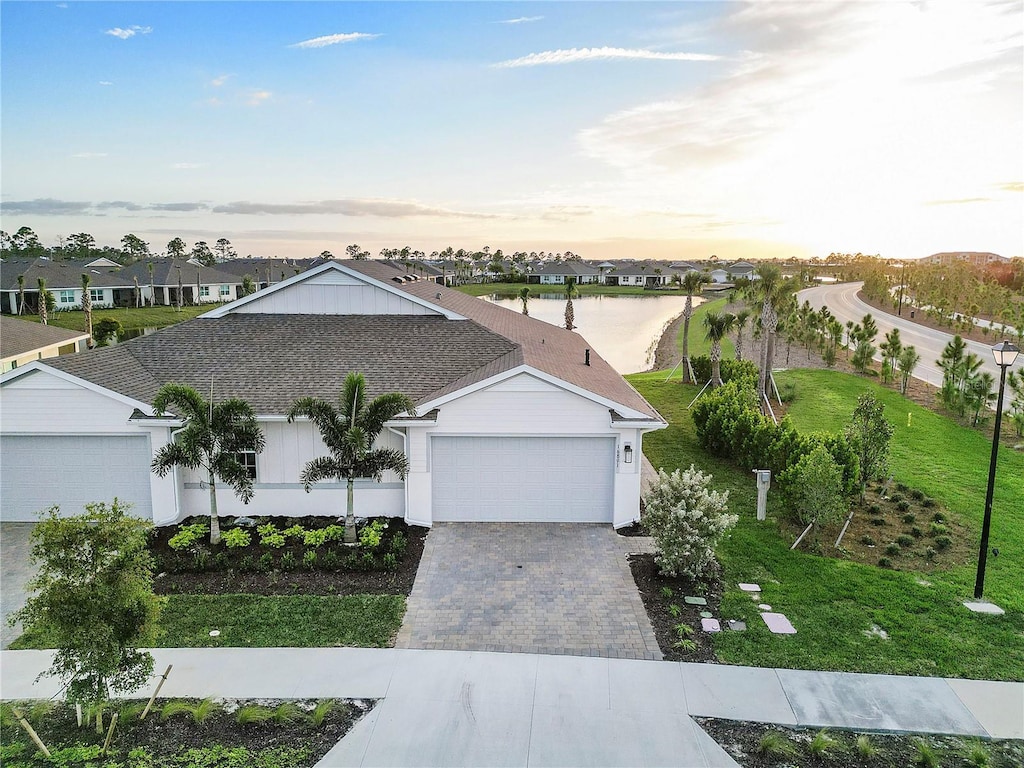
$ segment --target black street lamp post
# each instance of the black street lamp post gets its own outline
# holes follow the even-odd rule
[[[995,475],[1000,435],[1001,420],[1006,371],[1014,362],[1020,350],[1013,343],[1004,340],[993,346],[993,355],[996,363],[1000,368],[1000,381],[996,409],[993,440],[984,513],[983,525],[974,595],[974,599],[981,599],[983,592],[986,562],[987,558]]]

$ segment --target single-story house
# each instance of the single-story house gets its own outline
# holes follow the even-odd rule
[[[738,278],[756,279],[755,270],[755,266],[747,262],[739,261],[729,265],[728,270],[730,278],[734,280]]]
[[[217,266],[206,266],[190,260],[166,258],[152,258],[138,261],[120,271],[120,276],[130,282],[138,281],[144,302],[149,304],[151,295],[155,293],[155,304],[169,306],[177,305],[179,285],[181,285],[182,305],[190,305],[231,301],[241,296],[242,277]]]
[[[571,260],[571,261],[547,262],[528,277],[531,283],[563,285],[570,279],[577,284],[595,284],[600,282],[603,272],[602,270],[584,262]]]
[[[89,337],[86,333],[19,319],[0,314],[0,372],[6,372],[33,361],[76,352],[85,349]]]
[[[730,282],[731,279],[730,274],[726,269],[717,268],[710,271],[711,282],[721,284]]]
[[[202,477],[183,469],[161,478],[149,470],[154,453],[173,439],[181,423],[172,413],[158,417],[150,406],[161,384],[185,383],[217,398],[241,397],[253,406],[266,438],[266,450],[249,459],[255,480],[255,498],[245,506],[227,489],[218,492],[221,515],[339,515],[345,507],[345,483],[319,483],[307,494],[298,479],[305,462],[327,452],[315,427],[305,420],[289,423],[285,415],[295,398],[314,396],[336,401],[345,376],[354,370],[366,375],[369,397],[395,390],[410,396],[417,408],[387,424],[379,443],[405,452],[411,469],[404,480],[395,475],[356,481],[356,513],[400,517],[418,526],[440,521],[581,521],[626,525],[639,518],[642,436],[667,425],[663,417],[577,334],[422,279],[406,280],[385,263],[370,261],[330,261],[195,319],[110,347],[26,365],[0,377],[4,408],[0,438],[0,520],[28,520],[55,502],[72,515],[87,502],[117,497],[132,503],[137,514],[166,525],[210,510]]]
[[[611,273],[606,276],[606,282],[610,285],[654,287],[667,286],[676,272],[666,265],[661,263],[643,262],[645,263],[624,264],[617,267]]]
[[[19,299],[19,276],[23,278],[25,311],[34,315],[38,310],[38,279],[45,279],[46,288],[54,297],[55,311],[80,309],[82,300],[82,274],[90,277],[90,296],[93,308],[101,308],[130,305],[133,299],[134,285],[130,277],[126,278],[121,274],[120,264],[113,267],[105,266],[109,259],[83,260],[54,260],[47,257],[5,259],[0,266],[0,288],[2,312],[17,315]]]

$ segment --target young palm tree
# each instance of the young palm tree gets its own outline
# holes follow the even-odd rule
[[[566,280],[564,292],[566,299],[565,315],[564,316],[566,329],[572,331],[577,326],[574,326],[574,311],[572,299],[579,296],[579,292],[576,287],[575,282],[571,277]]]
[[[704,325],[706,329],[705,337],[711,344],[710,357],[712,368],[711,387],[716,388],[722,385],[721,370],[722,349],[721,342],[733,328],[736,318],[733,314],[729,313],[708,312],[704,317]]]
[[[210,544],[215,545],[221,541],[215,484],[218,479],[230,486],[246,505],[253,497],[253,481],[239,459],[240,452],[262,452],[266,440],[248,403],[236,397],[215,403],[207,400],[195,389],[186,385],[168,383],[161,387],[154,400],[153,407],[158,416],[170,411],[183,420],[184,426],[177,434],[175,440],[158,450],[152,462],[152,470],[163,478],[174,466],[206,470],[210,501]]]
[[[683,331],[683,343],[682,354],[684,365],[682,376],[684,383],[695,383],[690,380],[689,349],[688,342],[690,323],[693,312],[693,295],[700,292],[705,282],[704,274],[694,271],[689,271],[682,277],[682,286],[687,295],[683,313],[684,322]]]
[[[25,279],[24,275],[19,275],[17,279],[18,285],[18,315],[20,316],[24,314],[25,310]]]
[[[763,264],[756,269],[759,279],[753,283],[752,288],[756,294],[761,307],[760,317],[763,335],[757,396],[760,406],[763,410],[768,377],[773,361],[774,339],[779,320],[778,307],[784,300],[788,291],[778,267],[770,264]]]
[[[322,480],[335,478],[347,483],[347,502],[345,518],[345,543],[356,543],[356,529],[354,511],[354,480],[358,477],[372,477],[379,483],[385,471],[395,471],[403,480],[409,468],[406,457],[401,451],[372,447],[387,421],[404,412],[414,412],[414,403],[406,396],[399,393],[384,393],[368,403],[365,401],[366,385],[363,375],[352,372],[346,377],[339,399],[338,408],[323,399],[311,397],[301,398],[293,403],[288,413],[289,423],[299,416],[308,418],[318,429],[331,454],[308,461],[299,478],[308,493],[313,484]]]
[[[518,297],[522,304],[522,315],[529,316],[528,307],[528,303],[530,295],[530,289],[525,286],[519,290]]]
[[[176,308],[179,313],[182,309],[183,301],[183,288],[181,272],[181,267],[177,266],[177,285]]]
[[[154,269],[154,264],[152,260],[148,262],[147,267],[150,285],[150,298],[149,303],[151,307],[156,305]]]
[[[38,278],[38,302],[37,311],[40,318],[40,322],[44,325],[48,324],[47,290],[46,286],[46,282],[44,278]]]
[[[735,313],[734,329],[736,333],[735,352],[735,359],[740,362],[743,358],[744,331],[751,316],[750,310],[745,309]]]
[[[88,342],[92,344],[93,328],[92,309],[91,304],[90,277],[86,274],[82,274],[82,296],[81,305],[85,320],[85,329],[89,336]]]

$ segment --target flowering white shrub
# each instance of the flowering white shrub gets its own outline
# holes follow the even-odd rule
[[[688,470],[669,473],[659,469],[657,481],[652,484],[646,497],[646,508],[642,523],[654,538],[656,547],[655,562],[663,573],[670,576],[685,575],[695,579],[700,577],[715,560],[714,549],[738,519],[738,515],[729,515],[727,507],[728,491],[721,493],[710,490],[711,475],[703,473],[692,465]]]

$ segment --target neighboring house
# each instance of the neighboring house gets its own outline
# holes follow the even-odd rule
[[[603,271],[582,261],[563,261],[561,262],[548,262],[542,266],[530,276],[529,281],[533,283],[564,285],[570,278],[577,284],[599,284]]]
[[[21,320],[13,317],[0,315],[0,364],[4,373],[33,361],[76,352],[84,348],[89,337],[87,333]]]
[[[672,276],[675,272],[664,263],[644,263],[624,264],[616,267],[614,271],[607,275],[606,280],[609,285],[654,287],[665,286],[670,283]]]
[[[976,266],[983,266],[994,263],[1009,263],[1012,259],[990,252],[940,252],[921,259],[919,263],[924,264],[941,265],[948,266],[958,261],[966,262]]]
[[[416,403],[416,413],[393,419],[382,433],[379,443],[405,452],[411,469],[405,481],[392,474],[379,484],[370,479],[356,481],[357,514],[401,517],[418,526],[440,521],[580,521],[626,525],[639,518],[642,436],[667,425],[663,418],[578,335],[423,279],[410,279],[380,261],[329,262],[195,319],[111,347],[27,365],[0,377],[4,406],[0,432],[0,518],[23,521],[56,502],[68,514],[77,513],[86,502],[116,497],[132,503],[137,513],[162,525],[209,512],[208,494],[199,475],[182,469],[161,478],[149,471],[153,454],[172,439],[180,423],[171,415],[156,417],[150,405],[161,384],[186,383],[217,398],[242,397],[254,407],[267,439],[265,452],[251,458],[256,497],[245,506],[226,489],[217,495],[222,515],[339,515],[345,507],[345,483],[320,483],[307,495],[298,480],[305,462],[326,452],[316,429],[304,419],[290,424],[284,415],[296,397],[318,396],[335,402],[347,372],[364,373],[372,397],[387,391],[402,391]],[[39,467],[60,468],[40,484]]]
[[[730,279],[734,280],[742,277],[752,280],[757,278],[754,265],[747,262],[740,261],[730,265],[727,269]]]
[[[148,304],[151,292],[151,284],[156,296],[155,304],[171,306],[178,304],[178,288],[180,280],[183,305],[189,305],[232,301],[241,295],[242,277],[221,269],[221,265],[207,267],[190,260],[179,260],[168,258],[154,258],[140,260],[125,268],[118,274],[132,284],[134,278],[138,279],[144,302]],[[151,277],[150,263],[153,269]]]
[[[130,277],[126,279],[121,273],[119,264],[113,268],[102,266],[100,262],[110,262],[106,259],[84,261],[68,260],[58,261],[43,257],[31,259],[15,258],[5,259],[0,266],[0,302],[4,313],[17,315],[19,294],[18,277],[23,275],[26,312],[32,314],[38,312],[38,279],[45,278],[47,290],[53,294],[55,311],[80,309],[82,298],[82,274],[90,276],[90,293],[93,308],[129,306],[133,301],[134,287]]]
[[[711,282],[721,284],[730,282],[731,278],[730,273],[725,269],[717,268],[710,271]]]

